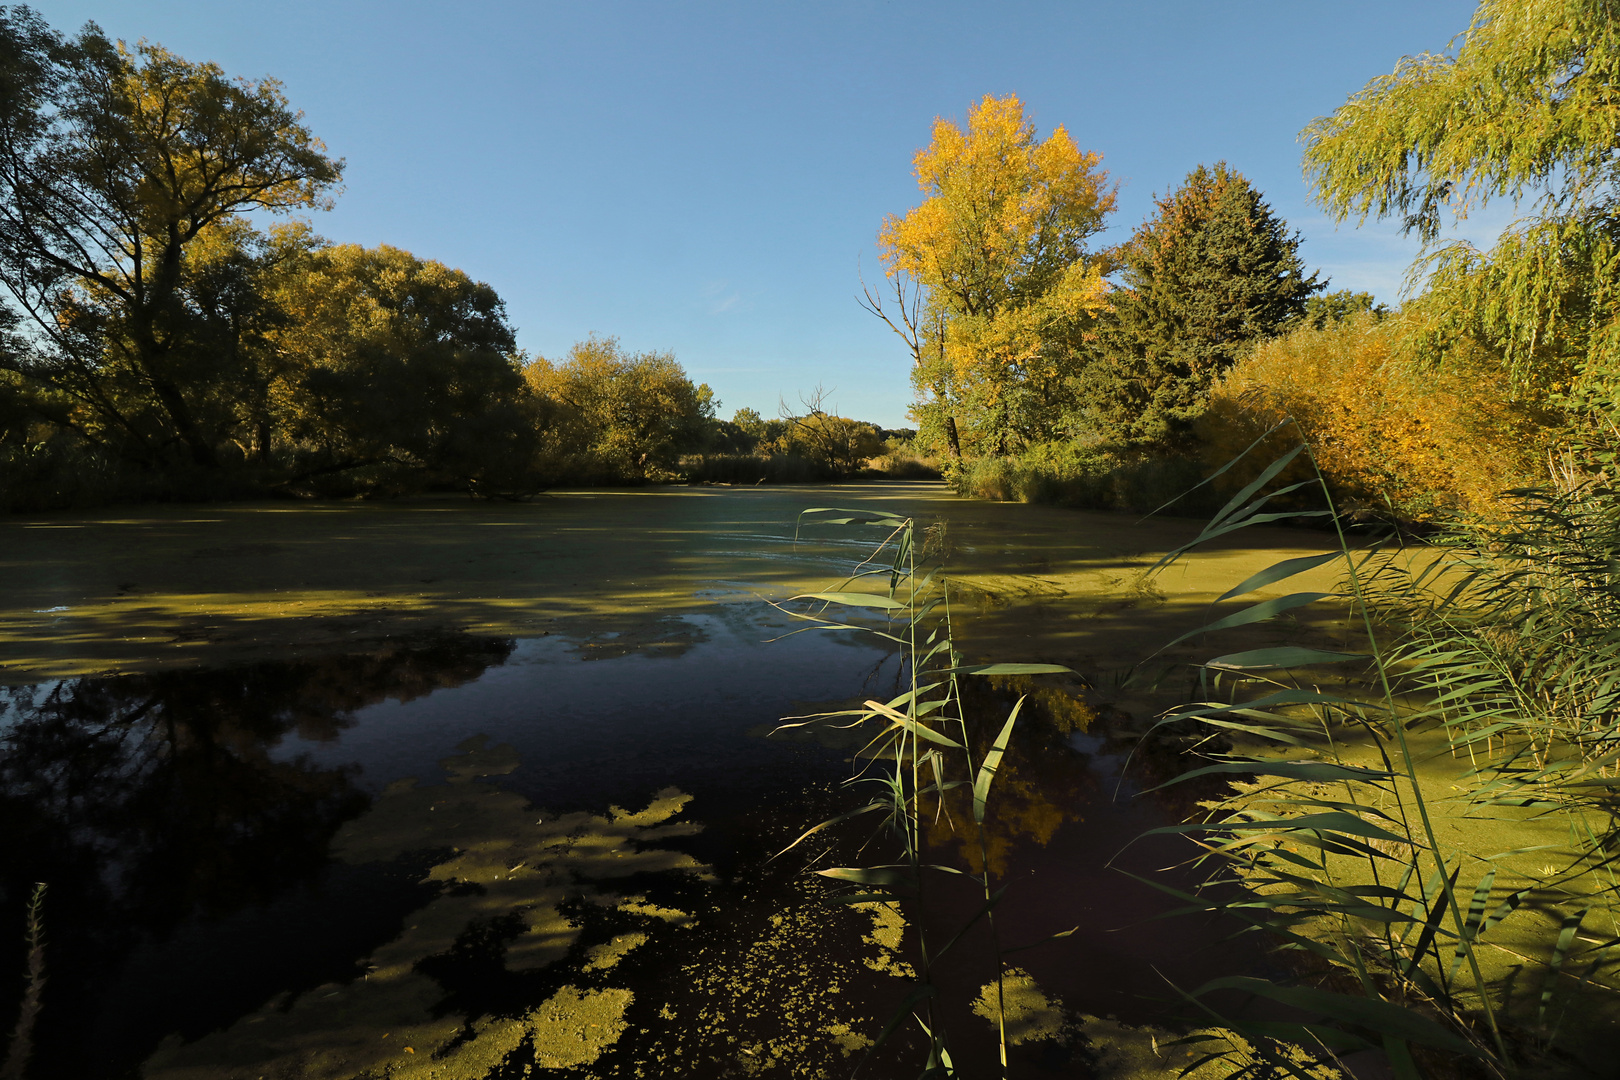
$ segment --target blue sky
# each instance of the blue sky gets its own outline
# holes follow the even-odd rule
[[[1408,53],[1441,49],[1467,25],[1474,4],[1452,0],[1372,2],[912,3],[648,2],[492,3],[54,0],[33,6],[61,31],[94,19],[113,37],[155,40],[188,59],[218,61],[231,75],[274,78],[348,170],[335,210],[314,216],[317,231],[337,242],[395,245],[463,269],[501,293],[525,350],[556,358],[590,332],[617,336],[628,349],[671,349],[694,378],[712,384],[727,414],[744,405],[768,414],[820,383],[841,413],[902,426],[911,394],[901,343],[856,304],[858,264],[879,275],[874,237],[882,219],[920,201],[909,163],[937,115],[958,118],[983,94],[1019,94],[1043,136],[1059,122],[1122,183],[1111,239],[1122,239],[1194,165],[1224,159],[1244,173],[1304,238],[1302,256],[1340,288],[1365,289],[1394,302],[1415,246],[1387,225],[1333,228],[1311,204],[1299,168],[1298,131]]]

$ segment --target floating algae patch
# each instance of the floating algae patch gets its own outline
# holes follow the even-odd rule
[[[588,972],[611,969],[630,951],[646,943],[648,937],[645,933],[637,933],[618,935],[609,942],[593,947],[589,952],[583,970]],[[621,905],[619,910],[626,910],[625,906]]]
[[[524,798],[479,779],[512,772],[519,764],[513,748],[475,737],[442,763],[451,779],[441,786],[401,779],[385,789],[369,812],[345,826],[333,841],[333,855],[349,863],[389,862],[413,851],[435,850],[447,853],[426,875],[443,889],[434,901],[408,916],[403,933],[367,958],[365,976],[346,983],[330,983],[294,997],[280,995],[227,1029],[186,1044],[171,1036],[144,1066],[147,1080],[224,1080],[230,1078],[333,1080],[378,1076],[453,1079],[483,1077],[528,1046],[538,1063],[567,1068],[590,1062],[619,1037],[633,993],[627,989],[558,987],[583,961],[605,970],[631,950],[688,922],[686,912],[652,903],[645,895],[618,895],[611,886],[629,879],[708,881],[710,871],[690,856],[658,844],[699,830],[694,824],[673,821],[689,798],[673,788],[659,792],[643,811],[615,809],[605,816],[582,812],[553,817],[532,809]],[[430,973],[493,942],[505,976],[553,975],[538,1008],[478,1016],[457,1007],[456,995]],[[607,951],[585,948],[582,910],[609,911],[622,929]]]
[[[848,1076],[857,1055],[871,1048],[878,1028],[898,1003],[897,980],[874,976],[868,966],[887,972],[903,967],[894,955],[904,925],[869,912],[825,905],[814,885],[800,878],[789,881],[786,896],[778,894],[768,903],[730,913],[726,926],[699,932],[671,981],[680,988],[659,1008],[656,1025],[640,1033],[645,1039],[621,1068],[603,1070],[599,1075],[652,1078],[676,1075],[801,1078],[808,1080]],[[888,905],[865,905],[888,912]]]
[[[973,1012],[993,1024],[997,1023],[999,1001],[1008,1042],[1013,1045],[1058,1037],[1063,1034],[1066,1021],[1061,1007],[1047,997],[1028,973],[1018,968],[1009,968],[1004,972],[999,990],[996,982],[991,982],[982,987],[980,996],[972,1006]]]
[[[974,1014],[995,1028],[1000,1012],[1009,1046],[1023,1047],[1040,1044],[1069,1051],[1062,1056],[1083,1066],[1083,1074],[1099,1080],[1225,1080],[1238,1074],[1269,1075],[1273,1066],[1239,1035],[1225,1028],[1201,1028],[1182,1033],[1150,1025],[1132,1027],[1109,1017],[1077,1015],[1064,1008],[1060,1000],[1044,991],[1027,971],[1014,967],[1005,970],[999,992],[995,981],[984,984],[971,1007]],[[1295,1049],[1279,1046],[1272,1052],[1282,1054],[1290,1062],[1275,1074],[1290,1073],[1309,1080],[1344,1080],[1339,1069],[1317,1063]]]
[[[1274,1050],[1289,1061],[1281,1068],[1264,1061],[1242,1037],[1224,1028],[1200,1028],[1183,1035],[1159,1027],[1126,1025],[1111,1018],[1084,1016],[1074,1025],[1085,1045],[1082,1054],[1090,1076],[1098,1080],[1221,1080],[1238,1075],[1288,1075],[1316,1080],[1345,1080],[1340,1070],[1306,1060],[1302,1055],[1283,1046]]]
[[[529,1017],[529,1026],[534,1036],[535,1064],[542,1067],[570,1069],[596,1062],[605,1048],[616,1042],[627,1026],[623,1015],[633,999],[631,990],[609,989],[598,991],[581,991],[572,986],[565,986]]]
[[[914,972],[910,964],[899,957],[906,924],[897,904],[890,902],[875,902],[854,906],[872,917],[873,923],[871,933],[863,937],[863,941],[875,947],[872,953],[864,959],[866,966],[875,971],[903,978],[914,978]]]

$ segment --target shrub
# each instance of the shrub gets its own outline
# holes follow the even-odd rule
[[[896,480],[938,480],[942,478],[940,463],[936,457],[919,453],[914,435],[891,434],[885,439],[883,452],[867,462],[868,469],[885,479]]]
[[[1350,505],[1386,507],[1408,520],[1428,520],[1459,512],[1484,512],[1493,507],[1502,491],[1535,483],[1545,476],[1545,461],[1561,418],[1547,409],[1515,400],[1497,355],[1467,339],[1450,342],[1442,363],[1428,363],[1412,344],[1423,336],[1425,314],[1420,306],[1411,306],[1396,317],[1381,320],[1366,312],[1317,328],[1307,324],[1257,347],[1214,386],[1209,407],[1197,426],[1211,464],[1228,462],[1268,429],[1292,416],[1301,431],[1278,432],[1278,447],[1297,444],[1301,434],[1312,445],[1322,472]]]
[[[1148,513],[1185,494],[1202,480],[1202,465],[1194,458],[1126,451],[1071,441],[1037,444],[1016,458],[986,457],[964,464],[954,479],[958,492],[966,496],[999,501],[1019,501],[1091,509]],[[1213,494],[1205,487],[1176,503],[1175,513],[1196,513],[1212,509]]]
[[[724,484],[809,483],[831,479],[831,473],[824,464],[802,456],[783,454],[706,454],[683,458],[679,466],[689,482]]]

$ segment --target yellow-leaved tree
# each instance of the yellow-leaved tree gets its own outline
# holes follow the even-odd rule
[[[1041,142],[1018,97],[987,96],[970,109],[966,129],[947,119],[935,119],[931,143],[914,156],[914,171],[925,200],[902,217],[888,216],[878,236],[889,292],[866,288],[866,305],[904,338],[912,357],[917,399],[913,412],[925,437],[942,443],[954,457],[1011,452],[1021,445],[1050,437],[1064,407],[1066,380],[1074,369],[1082,340],[1107,304],[1104,256],[1086,251],[1086,242],[1100,231],[1116,199],[1098,153],[1082,152],[1061,124]]]
[[[577,474],[602,479],[644,479],[666,473],[674,467],[682,453],[699,448],[718,404],[709,385],[693,383],[671,352],[631,353],[620,346],[617,338],[594,336],[575,344],[560,364],[538,356],[525,367],[524,375],[534,393],[560,407],[560,443],[576,455],[567,468]]]

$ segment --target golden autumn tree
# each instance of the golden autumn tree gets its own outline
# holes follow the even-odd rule
[[[1303,437],[1311,444],[1314,464],[1336,489],[1342,505],[1392,510],[1407,520],[1428,520],[1465,512],[1488,514],[1499,511],[1502,491],[1532,485],[1545,476],[1547,455],[1555,447],[1556,416],[1539,404],[1510,394],[1512,376],[1495,351],[1475,342],[1457,340],[1443,365],[1429,363],[1419,347],[1445,309],[1425,297],[1384,318],[1369,309],[1316,325],[1308,321],[1253,348],[1213,385],[1207,410],[1197,420],[1210,464],[1233,461],[1256,439],[1286,423],[1257,460],[1269,462]],[[1300,465],[1287,476],[1308,480],[1308,472]],[[1249,479],[1243,468],[1231,475]]]
[[[987,96],[970,109],[965,129],[951,120],[935,119],[930,145],[915,154],[914,171],[925,200],[902,217],[888,216],[878,238],[891,297],[868,287],[865,304],[908,342],[917,394],[914,414],[925,433],[943,441],[954,456],[1011,452],[1017,445],[1048,438],[1063,409],[1067,376],[1072,373],[1081,341],[1106,303],[1103,258],[1085,249],[1116,202],[1099,154],[1081,151],[1062,125],[1041,142],[1019,98]]]

